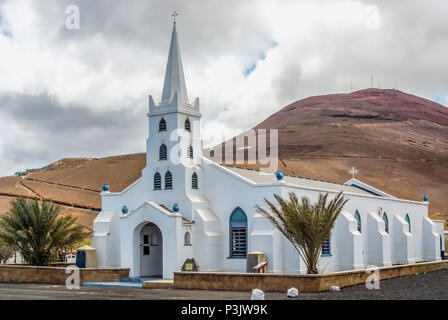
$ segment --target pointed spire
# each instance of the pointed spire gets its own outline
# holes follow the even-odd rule
[[[165,76],[164,82],[161,102],[162,104],[171,102],[176,92],[177,92],[177,98],[180,103],[184,103],[188,104],[188,97],[185,82],[181,58],[179,44],[177,36],[176,27],[176,23],[174,20],[172,33],[171,37],[171,41],[168,59]]]

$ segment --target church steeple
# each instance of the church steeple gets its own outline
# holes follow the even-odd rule
[[[164,82],[162,95],[161,104],[171,103],[172,99],[177,91],[177,99],[182,103],[189,104],[186,86],[184,76],[181,57],[179,44],[177,34],[176,28],[176,24],[175,20],[174,20],[171,38],[171,41],[169,53]],[[174,13],[174,18],[178,14]]]

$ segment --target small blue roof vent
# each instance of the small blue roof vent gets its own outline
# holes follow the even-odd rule
[[[108,192],[110,189],[108,184],[106,183],[104,183],[102,188],[103,192]]]
[[[177,204],[178,203],[174,204],[172,209],[174,212],[178,212],[179,210],[179,208]]]
[[[122,208],[122,214],[127,214],[129,211],[127,206],[125,204]]]
[[[424,194],[423,198],[423,202],[428,202],[428,198],[426,194]]]
[[[278,181],[282,180],[284,176],[284,175],[281,170],[278,170],[276,173],[276,177]]]

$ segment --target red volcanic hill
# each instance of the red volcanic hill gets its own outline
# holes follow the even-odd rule
[[[431,101],[395,90],[366,89],[348,94],[337,94],[307,98],[288,105],[259,124],[256,128],[279,128],[279,167],[288,174],[343,183],[350,178],[348,171],[354,165],[359,171],[357,178],[397,197],[420,201],[425,193],[429,197],[431,217],[435,219],[447,219],[448,212],[448,108]],[[101,205],[100,191],[103,183],[108,182],[113,192],[120,191],[140,177],[141,170],[146,166],[144,153],[96,159],[85,158],[75,159],[63,159],[41,169],[33,170],[24,177],[0,177],[0,214],[8,211],[10,200],[18,196],[51,200],[63,207],[63,214],[70,213],[78,217],[80,223],[90,229]],[[241,165],[248,168],[254,165]]]
[[[448,108],[434,102],[396,90],[367,89],[347,94],[336,94],[306,98],[288,105],[255,127],[267,129],[279,128],[279,148],[280,168],[290,174],[339,182],[344,182],[350,178],[348,171],[354,165],[359,171],[357,178],[391,194],[404,199],[421,200],[424,194],[429,196],[431,216],[436,219],[446,219],[448,215]]]

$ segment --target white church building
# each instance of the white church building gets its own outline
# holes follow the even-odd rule
[[[202,271],[245,272],[248,252],[263,251],[268,263],[268,272],[285,273],[306,273],[306,266],[287,239],[264,217],[255,211],[254,204],[264,205],[264,196],[274,202],[274,193],[287,198],[290,191],[301,197],[306,196],[315,202],[321,193],[329,193],[332,197],[342,191],[348,202],[337,219],[330,238],[324,245],[319,263],[319,272],[326,272],[364,268],[369,265],[382,266],[440,260],[444,248],[443,223],[428,218],[428,203],[426,195],[422,202],[399,199],[353,178],[342,184],[282,175],[275,172],[263,175],[256,171],[220,165],[203,156],[199,123],[201,116],[198,97],[190,104],[186,89],[176,28],[174,23],[161,101],[157,105],[149,95],[149,129],[146,165],[140,178],[121,192],[111,193],[106,183],[102,193],[102,211],[95,220],[92,244],[97,250],[99,267],[129,267],[131,277],[157,276],[170,279],[174,272],[180,271],[186,259],[194,258]],[[181,161],[173,160],[180,151]]]

